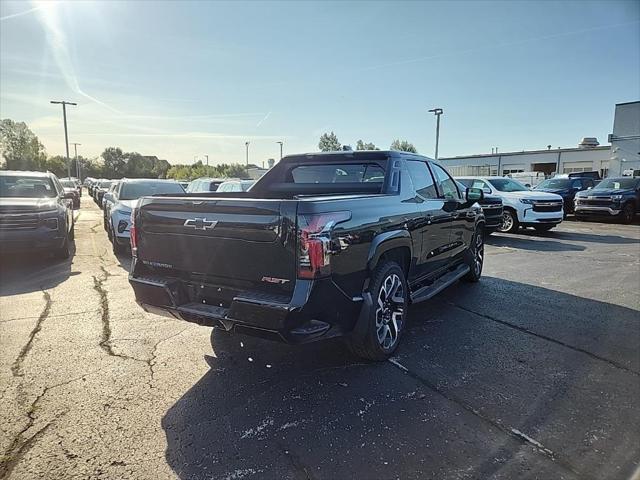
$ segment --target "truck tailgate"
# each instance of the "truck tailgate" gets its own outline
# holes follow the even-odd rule
[[[294,287],[297,267],[295,228],[297,202],[293,200],[273,200],[242,198],[167,197],[142,200],[136,226],[139,230],[138,259],[145,264],[191,281],[283,295],[290,294]]]

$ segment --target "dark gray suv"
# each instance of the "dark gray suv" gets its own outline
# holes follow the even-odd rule
[[[0,252],[4,253],[22,251],[44,250],[52,253],[58,258],[67,259],[70,255],[71,245],[74,235],[73,199],[71,193],[66,193],[58,178],[50,173],[23,171],[0,171]]]

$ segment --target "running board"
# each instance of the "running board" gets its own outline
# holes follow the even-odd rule
[[[435,280],[433,284],[422,287],[411,294],[411,302],[416,303],[427,300],[431,298],[458,280],[470,271],[470,267],[467,265],[460,265],[454,271],[449,272]]]

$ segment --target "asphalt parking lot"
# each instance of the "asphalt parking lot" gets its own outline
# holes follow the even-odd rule
[[[361,363],[337,342],[291,347],[250,339],[144,313],[135,303],[127,279],[128,258],[114,256],[102,226],[101,212],[85,194],[76,227],[75,255],[67,263],[31,256],[1,258],[0,281],[0,420],[1,478],[127,478],[234,479],[249,478],[312,479],[621,478],[640,475],[640,225],[566,222],[548,234],[495,235],[488,240],[484,277],[478,285],[456,284],[435,298],[411,308],[409,330],[394,360],[378,364]]]

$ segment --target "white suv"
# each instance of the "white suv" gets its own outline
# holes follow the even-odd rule
[[[525,227],[533,227],[538,231],[548,231],[562,222],[564,215],[562,197],[552,193],[532,191],[517,181],[509,178],[497,176],[493,177],[456,177],[458,181],[467,187],[482,188],[485,193],[496,195],[502,198],[504,207],[503,214],[503,224],[499,231],[504,232],[516,232],[520,226]]]

